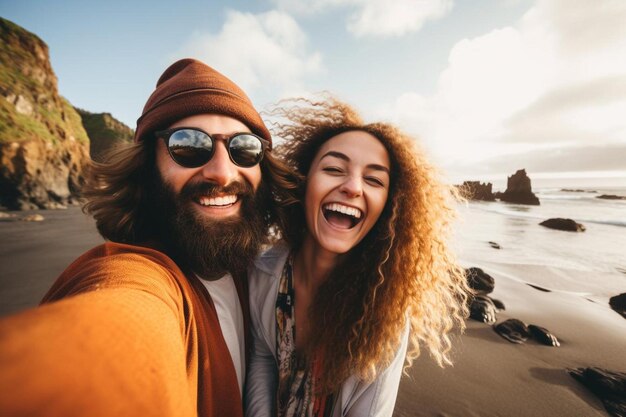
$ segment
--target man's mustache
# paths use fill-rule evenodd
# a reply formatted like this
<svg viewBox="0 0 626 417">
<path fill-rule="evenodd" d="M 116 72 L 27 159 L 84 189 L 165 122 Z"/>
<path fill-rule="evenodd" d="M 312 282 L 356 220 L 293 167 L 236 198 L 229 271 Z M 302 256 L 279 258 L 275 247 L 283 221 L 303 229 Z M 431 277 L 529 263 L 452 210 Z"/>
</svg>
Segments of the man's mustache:
<svg viewBox="0 0 626 417">
<path fill-rule="evenodd" d="M 251 197 L 254 193 L 252 186 L 248 183 L 237 181 L 231 183 L 226 186 L 221 186 L 213 182 L 207 181 L 199 181 L 192 183 L 188 183 L 184 185 L 180 192 L 180 197 L 188 199 L 193 199 L 203 196 L 211 198 L 226 195 L 236 195 L 239 197 Z"/>
</svg>

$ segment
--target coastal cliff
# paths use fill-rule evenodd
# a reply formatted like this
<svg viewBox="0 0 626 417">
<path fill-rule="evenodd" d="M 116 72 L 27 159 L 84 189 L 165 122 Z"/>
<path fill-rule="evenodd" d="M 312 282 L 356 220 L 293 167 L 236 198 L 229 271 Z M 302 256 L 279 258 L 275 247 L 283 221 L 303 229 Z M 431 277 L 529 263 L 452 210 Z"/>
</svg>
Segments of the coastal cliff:
<svg viewBox="0 0 626 417">
<path fill-rule="evenodd" d="M 116 119 L 109 113 L 92 113 L 85 110 L 76 108 L 82 120 L 83 125 L 89 137 L 90 143 L 90 155 L 93 160 L 98 162 L 102 162 L 109 151 L 117 146 L 133 142 L 134 131 L 124 124 Z"/>
<path fill-rule="evenodd" d="M 10 209 L 56 208 L 75 202 L 80 188 L 84 181 L 84 171 L 89 159 L 89 140 L 78 114 L 70 104 L 58 93 L 57 80 L 50 63 L 47 45 L 35 35 L 5 19 L 0 18 L 0 107 L 0 204 Z"/>
<path fill-rule="evenodd" d="M 134 131 L 108 113 L 95 113 L 75 108 L 59 94 L 56 76 L 52 68 L 46 43 L 34 34 L 7 20 L 0 18 L 0 206 L 14 210 L 45 209 L 63 208 L 78 201 L 80 190 L 85 180 L 85 173 L 91 158 L 99 162 L 108 150 L 120 144 L 132 142 Z"/>
</svg>

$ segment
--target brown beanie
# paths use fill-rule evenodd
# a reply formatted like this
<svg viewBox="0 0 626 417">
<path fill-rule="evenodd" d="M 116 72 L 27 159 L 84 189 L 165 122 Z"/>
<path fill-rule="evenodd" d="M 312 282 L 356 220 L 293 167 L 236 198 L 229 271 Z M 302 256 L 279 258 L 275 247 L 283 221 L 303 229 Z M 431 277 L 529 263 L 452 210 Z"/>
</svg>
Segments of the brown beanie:
<svg viewBox="0 0 626 417">
<path fill-rule="evenodd" d="M 137 121 L 137 128 L 135 134 L 135 142 L 149 138 L 153 132 L 164 129 L 181 119 L 192 115 L 206 113 L 220 114 L 232 117 L 242 122 L 254 133 L 271 142 L 271 135 L 249 99 L 237 85 L 220 73 L 200 61 L 192 59 L 183 59 L 176 62 L 166 69 L 158 81 L 155 90 L 146 103 L 141 116 Z"/>
</svg>

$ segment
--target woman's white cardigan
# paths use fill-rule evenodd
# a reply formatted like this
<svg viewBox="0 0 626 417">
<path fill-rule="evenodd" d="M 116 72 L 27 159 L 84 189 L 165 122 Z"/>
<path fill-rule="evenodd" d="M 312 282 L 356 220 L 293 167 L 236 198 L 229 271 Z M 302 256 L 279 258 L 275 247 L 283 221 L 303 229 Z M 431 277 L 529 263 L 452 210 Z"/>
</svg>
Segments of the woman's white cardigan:
<svg viewBox="0 0 626 417">
<path fill-rule="evenodd" d="M 276 396 L 278 380 L 276 344 L 276 303 L 279 280 L 290 249 L 283 244 L 278 244 L 259 256 L 249 272 L 249 283 L 251 326 L 253 337 L 253 349 L 248 369 L 245 393 L 245 417 L 276 417 Z M 358 417 L 372 416 L 379 417 L 392 417 L 408 343 L 409 327 L 407 323 L 399 348 L 390 366 L 379 373 L 377 379 L 367 384 L 353 375 L 343 383 L 334 403 L 332 413 L 333 417 L 345 416 Z"/>
</svg>

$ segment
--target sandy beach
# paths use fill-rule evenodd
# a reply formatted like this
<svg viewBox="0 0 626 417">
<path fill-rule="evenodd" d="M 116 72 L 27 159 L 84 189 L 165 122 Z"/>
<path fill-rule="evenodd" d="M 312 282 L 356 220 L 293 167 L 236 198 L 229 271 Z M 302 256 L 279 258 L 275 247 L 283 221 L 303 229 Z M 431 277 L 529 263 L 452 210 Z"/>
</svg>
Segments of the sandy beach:
<svg viewBox="0 0 626 417">
<path fill-rule="evenodd" d="M 514 318 L 549 329 L 560 341 L 561 347 L 548 347 L 530 339 L 522 345 L 510 343 L 495 332 L 492 326 L 469 319 L 465 335 L 455 337 L 453 351 L 454 366 L 441 369 L 424 353 L 402 379 L 394 417 L 415 416 L 608 416 L 601 401 L 568 374 L 566 369 L 594 366 L 622 372 L 626 371 L 626 320 L 608 307 L 608 295 L 620 289 L 626 292 L 626 275 L 604 294 L 585 290 L 584 281 L 591 277 L 579 271 L 545 266 L 463 259 L 465 266 L 479 266 L 495 278 L 495 289 L 491 296 L 503 302 L 507 309 L 498 313 L 497 322 Z M 0 314 L 4 316 L 36 305 L 60 272 L 84 251 L 101 242 L 92 220 L 83 215 L 77 207 L 66 210 L 38 212 L 46 218 L 43 222 L 28 222 L 5 220 L 0 222 Z M 527 283 L 540 286 L 549 291 L 538 290 Z M 564 277 L 571 279 L 573 284 L 569 287 Z M 20 217 L 30 213 L 16 213 Z"/>
<path fill-rule="evenodd" d="M 608 304 L 588 300 L 584 295 L 558 291 L 545 292 L 536 289 L 519 280 L 511 278 L 511 274 L 522 280 L 528 273 L 523 266 L 484 265 L 479 265 L 495 278 L 496 284 L 493 296 L 505 304 L 506 310 L 498 313 L 498 322 L 511 318 L 517 318 L 528 324 L 537 324 L 550 330 L 561 343 L 561 347 L 548 347 L 530 339 L 523 345 L 510 343 L 495 332 L 490 325 L 470 320 L 465 335 L 456 338 L 453 350 L 454 366 L 441 369 L 426 355 L 420 358 L 409 371 L 409 377 L 403 378 L 394 415 L 398 417 L 421 416 L 602 416 L 608 415 L 601 401 L 568 374 L 566 369 L 592 366 L 626 372 L 626 320 L 609 308 Z M 551 273 L 546 267 L 543 278 Z"/>
<path fill-rule="evenodd" d="M 66 210 L 52 210 L 8 212 L 16 217 L 0 219 L 0 315 L 5 315 L 37 305 L 50 286 L 65 268 L 82 253 L 103 241 L 96 229 L 93 219 L 83 215 L 79 207 L 71 207 Z M 37 213 L 45 217 L 43 222 L 26 222 L 15 219 Z"/>
</svg>

